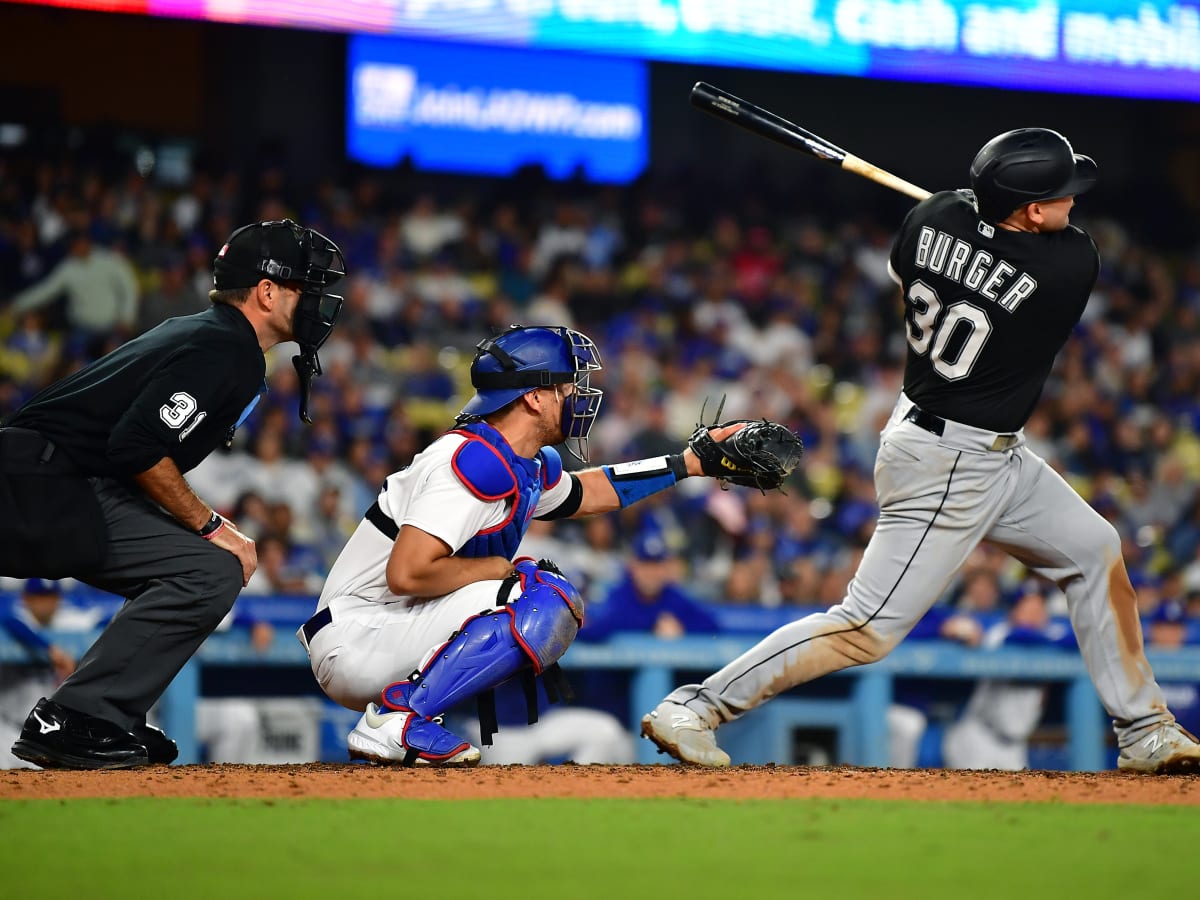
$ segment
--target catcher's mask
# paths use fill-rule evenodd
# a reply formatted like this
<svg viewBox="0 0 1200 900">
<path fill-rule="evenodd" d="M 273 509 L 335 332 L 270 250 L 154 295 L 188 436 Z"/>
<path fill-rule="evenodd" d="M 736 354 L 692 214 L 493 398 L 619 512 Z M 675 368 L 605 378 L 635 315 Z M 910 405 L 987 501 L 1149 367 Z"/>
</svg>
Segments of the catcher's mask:
<svg viewBox="0 0 1200 900">
<path fill-rule="evenodd" d="M 344 257 L 335 243 L 314 229 L 302 227 L 290 219 L 249 224 L 235 231 L 222 248 L 214 262 L 214 283 L 217 290 L 255 286 L 263 277 L 280 284 L 295 283 L 300 284 L 300 297 L 293 317 L 292 330 L 301 352 L 292 359 L 300 380 L 300 417 L 311 425 L 308 408 L 311 379 L 322 372 L 317 352 L 331 333 L 343 303 L 342 297 L 326 291 L 346 274 Z"/>
<path fill-rule="evenodd" d="M 600 408 L 603 390 L 590 387 L 590 374 L 602 368 L 600 355 L 594 343 L 585 334 L 563 327 L 513 325 L 507 332 L 479 342 L 471 368 L 471 380 L 476 392 L 456 418 L 459 423 L 495 412 L 534 389 L 570 383 L 574 385 L 574 392 L 565 398 L 562 416 L 562 429 L 570 452 L 583 462 L 588 460 L 587 436 Z"/>
<path fill-rule="evenodd" d="M 970 167 L 970 179 L 982 219 L 988 222 L 1002 221 L 1018 208 L 1032 202 L 1052 200 L 1084 193 L 1095 185 L 1098 178 L 1098 167 L 1090 157 L 1074 153 L 1072 146 L 1062 134 L 1047 128 L 1022 128 L 1003 133 L 987 142 L 979 151 Z"/>
</svg>

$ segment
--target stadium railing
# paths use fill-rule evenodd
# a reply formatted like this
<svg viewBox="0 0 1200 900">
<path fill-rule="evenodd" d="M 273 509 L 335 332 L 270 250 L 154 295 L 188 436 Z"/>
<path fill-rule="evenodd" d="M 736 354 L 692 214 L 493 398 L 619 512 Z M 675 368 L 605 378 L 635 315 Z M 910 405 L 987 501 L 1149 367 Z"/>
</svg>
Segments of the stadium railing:
<svg viewBox="0 0 1200 900">
<path fill-rule="evenodd" d="M 838 761 L 863 766 L 887 765 L 886 711 L 892 700 L 894 680 L 902 677 L 969 682 L 984 678 L 1063 684 L 1068 767 L 1079 772 L 1107 769 L 1107 721 L 1078 652 L 1050 648 L 971 649 L 936 641 L 913 641 L 896 648 L 888 657 L 871 665 L 833 674 L 832 679 L 849 679 L 848 692 L 838 697 L 808 696 L 803 688 L 781 696 L 721 730 L 721 741 L 736 763 L 789 762 L 783 758 L 790 730 L 804 724 L 832 727 L 838 734 Z M 677 683 L 678 673 L 706 673 L 722 666 L 754 644 L 754 636 L 693 636 L 667 641 L 644 635 L 619 635 L 602 644 L 576 643 L 561 661 L 566 669 L 626 670 L 631 674 L 629 702 L 634 717 L 629 726 L 636 731 L 639 714 L 654 707 Z M 265 653 L 254 650 L 245 631 L 237 630 L 212 635 L 170 685 L 160 704 L 162 726 L 180 745 L 180 764 L 199 760 L 193 712 L 200 692 L 200 669 L 209 666 L 258 666 L 298 668 L 297 678 L 311 679 L 307 656 L 299 643 L 282 634 Z M 1200 646 L 1171 651 L 1155 651 L 1148 654 L 1159 682 L 1200 682 Z M 81 654 L 95 637 L 94 633 L 52 633 L 50 637 L 73 653 Z M 5 634 L 0 634 L 0 663 L 28 662 L 28 651 Z M 663 761 L 648 742 L 639 741 L 639 762 Z"/>
</svg>

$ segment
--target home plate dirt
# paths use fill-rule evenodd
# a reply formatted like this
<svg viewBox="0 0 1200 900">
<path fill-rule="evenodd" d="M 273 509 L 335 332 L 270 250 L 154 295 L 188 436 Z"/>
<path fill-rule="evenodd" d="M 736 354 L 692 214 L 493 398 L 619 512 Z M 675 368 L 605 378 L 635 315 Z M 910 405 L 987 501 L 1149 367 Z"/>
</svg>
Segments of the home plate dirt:
<svg viewBox="0 0 1200 900">
<path fill-rule="evenodd" d="M 721 770 L 700 769 L 671 765 L 602 766 L 487 766 L 470 770 L 378 768 L 349 764 L 318 764 L 259 766 L 210 764 L 99 772 L 13 770 L 0 772 L 0 799 L 60 799 L 86 797 L 345 798 L 481 799 L 486 798 L 654 798 L 658 797 L 741 799 L 853 798 L 949 801 L 1200 805 L 1200 776 L 1157 777 L 1122 773 L 1004 772 L 961 772 L 938 770 L 892 770 L 849 767 L 739 766 Z"/>
</svg>

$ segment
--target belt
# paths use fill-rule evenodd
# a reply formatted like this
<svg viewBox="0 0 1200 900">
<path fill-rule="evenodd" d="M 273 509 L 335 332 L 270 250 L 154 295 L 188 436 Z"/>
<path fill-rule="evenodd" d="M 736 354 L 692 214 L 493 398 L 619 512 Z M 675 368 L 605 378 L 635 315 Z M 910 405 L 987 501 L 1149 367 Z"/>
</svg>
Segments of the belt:
<svg viewBox="0 0 1200 900">
<path fill-rule="evenodd" d="M 317 612 L 304 623 L 302 630 L 306 643 L 310 644 L 320 630 L 332 622 L 331 609 L 327 606 Z"/>
<path fill-rule="evenodd" d="M 904 420 L 915 424 L 919 427 L 940 437 L 944 434 L 946 423 L 945 419 L 925 411 L 914 405 L 904 417 Z"/>
<path fill-rule="evenodd" d="M 921 409 L 915 405 L 904 415 L 904 420 L 910 422 L 927 431 L 939 437 L 944 436 L 947 421 L 943 418 Z M 992 443 L 988 449 L 997 452 L 1008 450 L 1017 444 L 1019 439 L 1017 434 L 1009 433 L 1007 434 L 996 434 Z"/>
</svg>

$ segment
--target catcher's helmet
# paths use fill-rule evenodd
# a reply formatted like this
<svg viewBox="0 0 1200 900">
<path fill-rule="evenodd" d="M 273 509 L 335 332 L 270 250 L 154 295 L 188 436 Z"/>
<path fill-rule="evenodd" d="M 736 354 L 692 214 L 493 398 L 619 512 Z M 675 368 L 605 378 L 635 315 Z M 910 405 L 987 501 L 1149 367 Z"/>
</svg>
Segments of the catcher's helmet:
<svg viewBox="0 0 1200 900">
<path fill-rule="evenodd" d="M 970 167 L 970 179 L 982 219 L 989 222 L 1001 221 L 1026 203 L 1055 199 L 1083 193 L 1093 187 L 1098 177 L 1098 167 L 1090 157 L 1075 154 L 1069 141 L 1058 132 L 1044 128 L 1023 128 L 1006 132 L 988 141 L 977 154 Z"/>
<path fill-rule="evenodd" d="M 565 438 L 575 444 L 567 448 L 581 460 L 587 461 L 587 436 L 598 412 L 603 393 L 600 389 L 590 387 L 590 373 L 603 368 L 597 347 L 585 334 L 563 327 L 513 325 L 508 331 L 479 343 L 471 368 L 471 380 L 476 392 L 463 408 L 457 419 L 463 421 L 495 412 L 535 388 L 571 383 L 576 387 L 564 404 L 562 425 Z"/>
<path fill-rule="evenodd" d="M 300 284 L 301 295 L 293 317 L 292 330 L 302 352 L 292 359 L 301 381 L 301 417 L 309 423 L 307 404 L 311 378 L 322 373 L 317 352 L 331 333 L 343 303 L 343 297 L 328 293 L 328 289 L 345 275 L 346 269 L 343 255 L 335 243 L 314 229 L 304 227 L 290 219 L 252 223 L 234 231 L 215 258 L 213 268 L 215 289 L 219 291 L 234 288 L 253 287 L 265 278 L 277 283 L 296 282 Z"/>
</svg>

